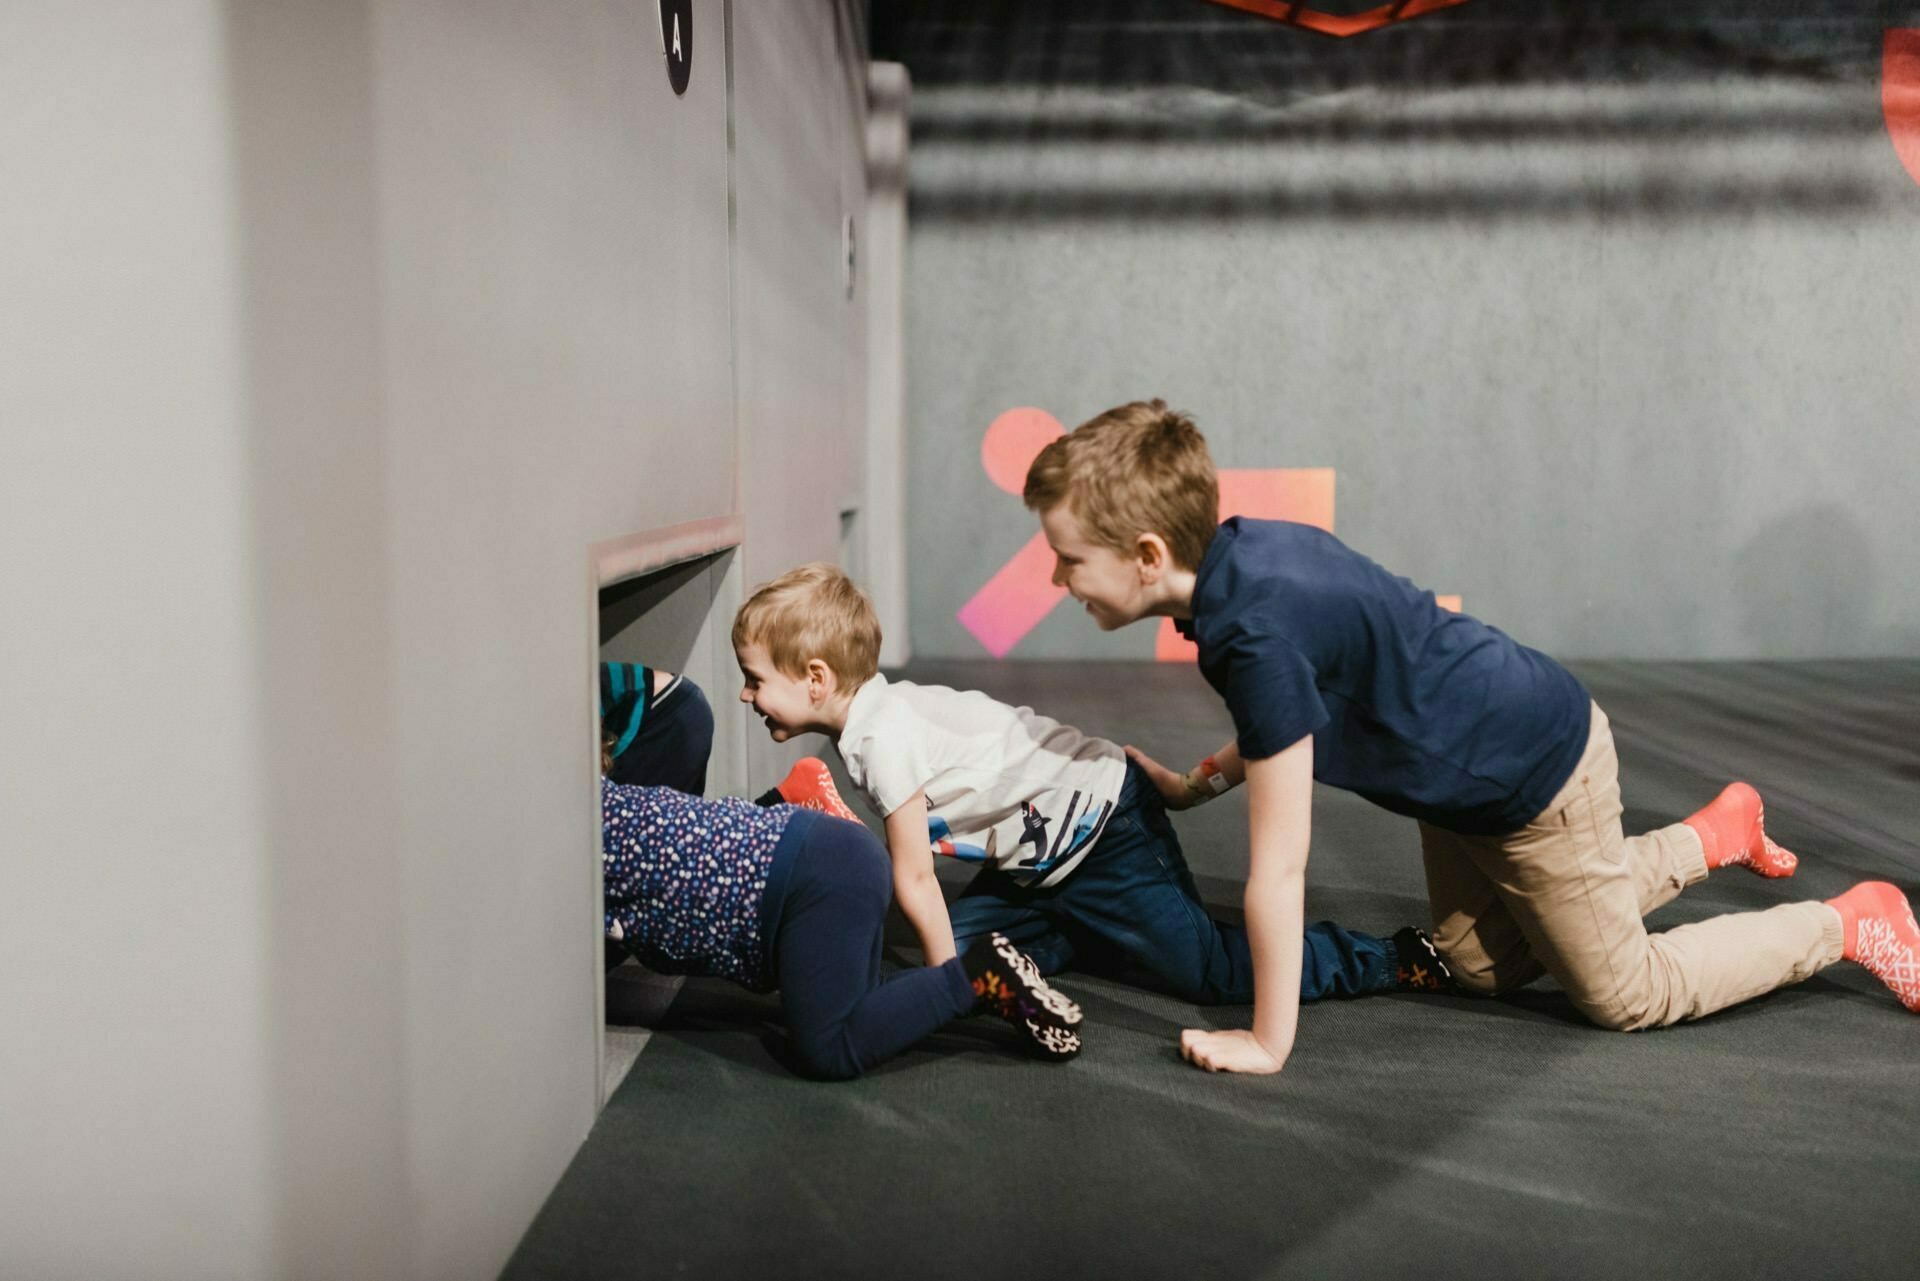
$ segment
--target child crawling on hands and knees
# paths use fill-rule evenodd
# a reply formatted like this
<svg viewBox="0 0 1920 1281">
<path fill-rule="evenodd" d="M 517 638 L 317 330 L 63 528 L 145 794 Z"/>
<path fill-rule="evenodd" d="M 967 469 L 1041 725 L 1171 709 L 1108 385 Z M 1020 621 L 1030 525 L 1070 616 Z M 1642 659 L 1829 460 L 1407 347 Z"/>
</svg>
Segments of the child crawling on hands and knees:
<svg viewBox="0 0 1920 1281">
<path fill-rule="evenodd" d="M 1649 934 L 1641 918 L 1720 866 L 1738 865 L 1772 878 L 1792 875 L 1796 859 L 1766 836 L 1759 794 L 1738 781 L 1685 821 L 1630 839 L 1624 835 L 1614 742 L 1606 715 L 1565 667 L 1469 616 L 1440 609 L 1433 596 L 1310 525 L 1234 517 L 1218 524 L 1218 488 L 1207 445 L 1191 419 L 1156 400 L 1118 406 L 1048 444 L 1030 467 L 1023 493 L 1057 559 L 1055 577 L 1105 630 L 1164 616 L 1197 644 L 1201 671 L 1231 711 L 1237 735 L 1187 778 L 1139 757 L 1167 805 L 1244 781 L 1249 788 L 1250 872 L 1244 897 L 1256 1002 L 1251 1030 L 1184 1031 L 1183 1054 L 1205 1070 L 1271 1074 L 1284 1066 L 1296 1038 L 1313 782 L 1344 788 L 1418 822 L 1436 945 L 1462 988 L 1492 995 L 1552 974 L 1581 1014 L 1602 1028 L 1633 1031 L 1693 1019 L 1804 978 L 1843 959 L 1863 964 L 1911 1010 L 1920 1011 L 1920 927 L 1898 886 L 1868 881 L 1831 900 L 1793 902 Z"/>
</svg>

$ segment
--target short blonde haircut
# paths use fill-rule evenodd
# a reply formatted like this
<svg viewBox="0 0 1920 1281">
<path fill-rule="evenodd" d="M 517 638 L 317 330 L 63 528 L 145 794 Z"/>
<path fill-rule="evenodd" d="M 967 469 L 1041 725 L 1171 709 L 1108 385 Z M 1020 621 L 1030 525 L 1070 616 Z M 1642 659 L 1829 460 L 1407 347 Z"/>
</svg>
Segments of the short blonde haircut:
<svg viewBox="0 0 1920 1281">
<path fill-rule="evenodd" d="M 1132 559 L 1139 535 L 1151 533 L 1164 538 L 1176 566 L 1196 571 L 1212 540 L 1219 521 L 1218 481 L 1206 443 L 1189 414 L 1169 409 L 1163 400 L 1137 401 L 1104 412 L 1048 444 L 1031 465 L 1022 494 L 1027 508 L 1043 514 L 1065 502 L 1089 540 Z"/>
<path fill-rule="evenodd" d="M 750 643 L 764 646 L 774 667 L 795 679 L 804 675 L 807 663 L 816 658 L 825 662 L 848 689 L 856 689 L 876 675 L 882 634 L 872 602 L 839 567 L 825 562 L 812 562 L 795 568 L 760 586 L 740 608 L 732 624 L 731 639 L 736 653 Z"/>
</svg>

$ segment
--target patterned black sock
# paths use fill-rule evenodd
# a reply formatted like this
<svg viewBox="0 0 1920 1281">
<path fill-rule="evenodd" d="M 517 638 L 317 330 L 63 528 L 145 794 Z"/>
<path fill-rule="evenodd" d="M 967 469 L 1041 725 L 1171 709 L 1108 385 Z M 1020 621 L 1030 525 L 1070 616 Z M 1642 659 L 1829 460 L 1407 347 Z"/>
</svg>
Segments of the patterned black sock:
<svg viewBox="0 0 1920 1281">
<path fill-rule="evenodd" d="M 1391 937 L 1396 954 L 1396 977 L 1398 990 L 1406 991 L 1449 992 L 1453 990 L 1452 975 L 1444 960 L 1438 953 L 1426 932 L 1414 927 L 1404 927 Z"/>
<path fill-rule="evenodd" d="M 973 988 L 976 1008 L 1000 1017 L 1025 1035 L 1035 1050 L 1048 1059 L 1063 1060 L 1075 1056 L 1082 1044 L 1073 1027 L 1083 1020 L 1078 1006 L 1044 981 L 1033 962 L 1004 936 L 996 933 L 973 944 L 961 958 L 963 969 Z"/>
</svg>

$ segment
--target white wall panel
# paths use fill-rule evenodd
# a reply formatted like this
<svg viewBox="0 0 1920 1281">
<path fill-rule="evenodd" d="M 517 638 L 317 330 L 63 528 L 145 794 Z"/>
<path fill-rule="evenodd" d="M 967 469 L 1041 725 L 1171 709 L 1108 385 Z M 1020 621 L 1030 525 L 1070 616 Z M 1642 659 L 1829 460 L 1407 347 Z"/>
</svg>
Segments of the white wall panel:
<svg viewBox="0 0 1920 1281">
<path fill-rule="evenodd" d="M 853 296 L 847 296 L 842 257 L 843 218 L 853 216 L 856 247 L 865 240 L 864 130 L 865 94 L 863 54 L 846 5 L 808 0 L 804 3 L 740 3 L 733 8 L 738 388 L 743 453 L 741 477 L 747 532 L 742 569 L 746 591 L 800 562 L 840 558 L 839 507 L 860 497 L 865 481 L 865 275 L 855 270 Z M 776 781 L 790 760 L 823 747 L 817 738 L 775 748 L 756 725 L 748 737 L 756 780 Z"/>
<path fill-rule="evenodd" d="M 0 5 L 0 575 L 5 654 L 0 680 L 0 1186 L 0 1275 L 25 1278 L 260 1277 L 274 1268 L 271 1046 L 262 1034 L 267 938 L 263 741 L 256 681 L 248 430 L 244 416 L 246 347 L 232 239 L 232 143 L 220 11 L 212 4 L 74 4 L 55 2 Z"/>
<path fill-rule="evenodd" d="M 729 333 L 724 12 L 718 4 L 694 5 L 694 70 L 685 96 L 673 95 L 661 61 L 656 5 L 449 3 L 383 6 L 376 41 L 392 556 L 394 715 L 406 946 L 406 1146 L 415 1202 L 415 1264 L 424 1276 L 476 1276 L 495 1270 L 589 1127 L 596 1099 L 592 853 L 597 845 L 589 687 L 578 670 L 595 643 L 585 548 L 593 541 L 730 512 L 734 445 Z"/>
<path fill-rule="evenodd" d="M 840 218 L 865 206 L 855 5 L 739 5 L 734 147 L 729 151 L 728 5 L 694 0 L 694 71 L 684 97 L 667 85 L 655 4 L 624 0 L 312 0 L 222 5 L 12 4 L 0 10 L 0 353 L 8 661 L 0 667 L 9 748 L 0 779 L 5 1046 L 0 1052 L 0 1275 L 478 1277 L 497 1271 L 594 1118 L 597 1037 L 591 546 L 683 523 L 748 514 L 745 545 L 712 592 L 721 605 L 704 630 L 730 776 L 743 772 L 717 638 L 744 579 L 836 550 L 839 504 L 859 492 L 864 405 L 861 306 L 840 280 Z"/>
</svg>

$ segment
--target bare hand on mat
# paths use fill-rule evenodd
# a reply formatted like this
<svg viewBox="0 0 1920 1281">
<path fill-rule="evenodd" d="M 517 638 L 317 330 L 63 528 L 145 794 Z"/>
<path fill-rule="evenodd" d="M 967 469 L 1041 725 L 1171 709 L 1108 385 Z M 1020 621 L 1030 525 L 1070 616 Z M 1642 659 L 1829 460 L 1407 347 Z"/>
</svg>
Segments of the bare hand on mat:
<svg viewBox="0 0 1920 1281">
<path fill-rule="evenodd" d="M 1182 1055 L 1191 1063 L 1208 1071 L 1262 1075 L 1280 1072 L 1284 1061 L 1273 1057 L 1250 1031 L 1237 1029 L 1216 1031 L 1184 1029 L 1181 1038 Z"/>
</svg>

